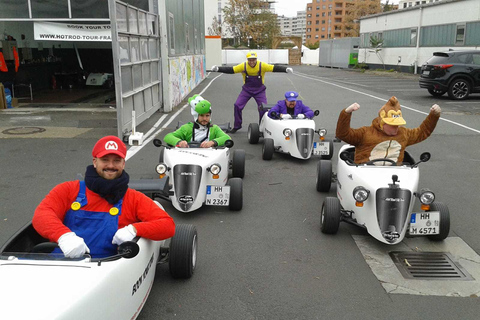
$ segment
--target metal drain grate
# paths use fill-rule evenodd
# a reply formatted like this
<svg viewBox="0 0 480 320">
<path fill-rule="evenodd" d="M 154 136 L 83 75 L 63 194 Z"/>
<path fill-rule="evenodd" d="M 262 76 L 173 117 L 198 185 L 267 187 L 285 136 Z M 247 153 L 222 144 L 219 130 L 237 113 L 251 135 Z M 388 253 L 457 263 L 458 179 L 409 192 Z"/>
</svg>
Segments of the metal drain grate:
<svg viewBox="0 0 480 320">
<path fill-rule="evenodd" d="M 430 280 L 474 280 L 472 276 L 459 264 L 454 262 L 450 254 L 443 252 L 404 252 L 399 251 L 395 252 L 389 252 L 389 254 L 395 264 L 403 276 L 407 279 Z"/>
</svg>

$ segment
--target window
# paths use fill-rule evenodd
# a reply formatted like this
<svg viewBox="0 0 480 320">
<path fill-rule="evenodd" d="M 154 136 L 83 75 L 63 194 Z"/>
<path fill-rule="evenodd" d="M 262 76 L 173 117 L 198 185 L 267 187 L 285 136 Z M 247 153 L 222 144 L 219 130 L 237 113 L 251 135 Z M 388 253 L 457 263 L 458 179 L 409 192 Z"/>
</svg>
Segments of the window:
<svg viewBox="0 0 480 320">
<path fill-rule="evenodd" d="M 416 46 L 417 40 L 417 29 L 415 28 L 413 29 L 411 29 L 410 34 L 410 46 Z"/>
<path fill-rule="evenodd" d="M 175 54 L 175 31 L 174 16 L 173 14 L 169 12 L 169 30 L 170 42 L 169 40 L 170 46 L 170 52 L 171 54 Z"/>
<path fill-rule="evenodd" d="M 458 45 L 464 45 L 465 37 L 465 26 L 464 24 L 462 25 L 457 25 L 456 28 L 456 33 L 455 44 Z"/>
<path fill-rule="evenodd" d="M 473 64 L 478 65 L 480 65 L 480 54 L 478 54 L 474 53 L 473 55 L 472 53 Z"/>
</svg>

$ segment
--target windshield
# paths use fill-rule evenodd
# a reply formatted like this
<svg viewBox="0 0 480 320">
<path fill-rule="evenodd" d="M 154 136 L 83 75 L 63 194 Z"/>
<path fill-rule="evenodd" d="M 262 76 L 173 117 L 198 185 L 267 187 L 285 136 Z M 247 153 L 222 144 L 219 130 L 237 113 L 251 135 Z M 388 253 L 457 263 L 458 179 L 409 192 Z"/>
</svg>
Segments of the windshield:
<svg viewBox="0 0 480 320">
<path fill-rule="evenodd" d="M 78 258 L 69 258 L 65 257 L 63 253 L 29 253 L 21 252 L 23 253 L 13 252 L 5 252 L 0 254 L 0 260 L 14 261 L 18 259 L 19 260 L 35 260 L 39 261 L 41 260 L 46 261 L 44 260 L 57 261 L 81 261 L 85 259 L 91 259 L 90 255 L 84 255 Z"/>
</svg>

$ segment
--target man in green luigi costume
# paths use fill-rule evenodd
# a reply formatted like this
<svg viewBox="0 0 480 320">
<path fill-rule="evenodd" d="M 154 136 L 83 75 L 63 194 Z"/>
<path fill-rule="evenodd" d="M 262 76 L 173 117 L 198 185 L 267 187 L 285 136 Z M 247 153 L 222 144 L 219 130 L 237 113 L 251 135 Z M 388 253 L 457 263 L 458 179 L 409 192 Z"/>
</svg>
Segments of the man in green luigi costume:
<svg viewBox="0 0 480 320">
<path fill-rule="evenodd" d="M 219 146 L 223 146 L 226 140 L 231 139 L 229 135 L 223 132 L 219 126 L 210 123 L 212 110 L 210 102 L 204 99 L 199 95 L 195 95 L 188 100 L 191 107 L 191 112 L 195 122 L 190 122 L 183 125 L 177 130 L 166 135 L 164 138 L 165 143 L 170 145 L 184 148 L 188 148 L 188 142 L 199 142 L 201 148 L 207 148 Z"/>
</svg>

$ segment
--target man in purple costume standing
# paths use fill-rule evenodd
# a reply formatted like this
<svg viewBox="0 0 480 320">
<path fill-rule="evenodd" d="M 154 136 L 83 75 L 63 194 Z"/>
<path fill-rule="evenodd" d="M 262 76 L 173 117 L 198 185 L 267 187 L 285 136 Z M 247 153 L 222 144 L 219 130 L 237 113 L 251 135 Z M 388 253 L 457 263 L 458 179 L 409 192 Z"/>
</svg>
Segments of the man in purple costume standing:
<svg viewBox="0 0 480 320">
<path fill-rule="evenodd" d="M 240 93 L 234 105 L 234 118 L 235 116 L 234 126 L 230 131 L 230 133 L 234 133 L 242 128 L 242 112 L 248 101 L 253 97 L 257 104 L 260 120 L 266 111 L 261 110 L 262 103 L 267 103 L 266 92 L 266 88 L 264 84 L 265 72 L 284 72 L 293 73 L 293 69 L 283 66 L 273 65 L 259 61 L 257 63 L 257 53 L 252 51 L 247 54 L 247 62 L 241 63 L 233 67 L 224 67 L 214 66 L 210 69 L 214 72 L 232 73 L 242 73 L 244 80 L 244 84 Z"/>
</svg>

